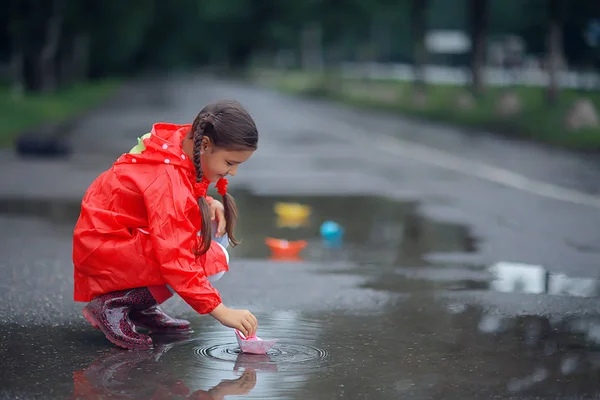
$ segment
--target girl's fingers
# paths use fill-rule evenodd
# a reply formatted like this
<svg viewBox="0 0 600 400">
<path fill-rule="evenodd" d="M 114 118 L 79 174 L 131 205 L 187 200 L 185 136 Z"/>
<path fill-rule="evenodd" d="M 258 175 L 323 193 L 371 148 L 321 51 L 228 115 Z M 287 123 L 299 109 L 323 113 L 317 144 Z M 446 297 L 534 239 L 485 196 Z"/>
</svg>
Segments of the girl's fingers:
<svg viewBox="0 0 600 400">
<path fill-rule="evenodd" d="M 248 337 L 248 332 L 244 325 L 241 323 L 235 328 L 237 329 L 246 337 Z"/>
<path fill-rule="evenodd" d="M 252 329 L 252 325 L 248 321 L 244 321 L 242 324 L 247 333 L 245 333 L 245 336 L 248 337 L 252 336 L 254 333 Z"/>
<path fill-rule="evenodd" d="M 252 329 L 253 327 L 254 333 L 257 329 L 258 323 L 256 318 L 252 315 L 248 318 L 248 320 L 252 325 Z"/>
</svg>

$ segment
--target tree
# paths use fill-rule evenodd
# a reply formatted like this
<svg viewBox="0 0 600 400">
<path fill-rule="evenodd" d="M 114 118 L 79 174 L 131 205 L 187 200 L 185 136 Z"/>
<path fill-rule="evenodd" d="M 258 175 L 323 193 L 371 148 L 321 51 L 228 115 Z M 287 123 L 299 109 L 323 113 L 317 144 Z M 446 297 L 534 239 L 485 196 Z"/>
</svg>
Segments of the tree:
<svg viewBox="0 0 600 400">
<path fill-rule="evenodd" d="M 558 84 L 558 76 L 562 54 L 562 38 L 561 15 L 564 4 L 563 0 L 547 0 L 547 13 L 548 17 L 547 40 L 547 67 L 549 78 L 549 83 L 547 89 L 547 101 L 552 105 L 557 103 L 559 91 Z"/>
<path fill-rule="evenodd" d="M 488 18 L 489 4 L 488 0 L 469 0 L 468 5 L 470 30 L 470 34 L 472 46 L 470 63 L 471 67 L 472 83 L 472 91 L 474 95 L 479 95 L 483 93 L 484 89 L 483 70 L 485 63 L 486 35 L 487 37 Z"/>
<path fill-rule="evenodd" d="M 415 79 L 415 87 L 422 88 L 426 85 L 425 69 L 427 58 L 427 52 L 425 43 L 425 39 L 427 28 L 427 17 L 426 13 L 429 2 L 428 0 L 411 0 L 411 7 L 410 11 L 411 17 L 411 26 L 413 45 L 413 67 Z"/>
</svg>

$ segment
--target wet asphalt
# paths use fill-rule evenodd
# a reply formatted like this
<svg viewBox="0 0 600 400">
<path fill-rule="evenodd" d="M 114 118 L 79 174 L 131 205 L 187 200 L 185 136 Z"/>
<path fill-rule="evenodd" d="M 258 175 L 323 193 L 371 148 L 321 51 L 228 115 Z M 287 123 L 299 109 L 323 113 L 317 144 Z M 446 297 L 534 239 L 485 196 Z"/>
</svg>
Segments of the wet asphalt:
<svg viewBox="0 0 600 400">
<path fill-rule="evenodd" d="M 600 169 L 594 158 L 416 122 L 376 112 L 352 109 L 322 101 L 292 98 L 244 84 L 197 77 L 173 77 L 167 80 L 131 84 L 112 102 L 80 122 L 70 138 L 76 152 L 67 160 L 19 160 L 12 154 L 2 155 L 0 229 L 0 398 L 81 399 L 102 398 L 137 399 L 206 398 L 355 399 L 541 399 L 596 398 L 600 393 L 597 379 L 600 368 L 600 261 L 600 209 L 541 196 L 388 152 L 378 144 L 343 138 L 345 125 L 356 131 L 416 142 L 470 160 L 510 170 L 533 180 L 596 194 Z M 164 306 L 172 315 L 190 319 L 195 332 L 186 337 L 154 337 L 156 345 L 152 352 L 120 351 L 81 318 L 82 304 L 72 302 L 71 234 L 79 199 L 89 182 L 155 121 L 189 122 L 205 102 L 220 98 L 238 98 L 255 115 L 261 134 L 260 150 L 230 182 L 241 212 L 238 232 L 244 243 L 232 251 L 231 272 L 216 284 L 228 306 L 248 308 L 259 318 L 259 337 L 280 339 L 267 356 L 240 355 L 234 334 L 208 317 L 198 316 L 177 297 Z M 282 227 L 273 211 L 277 201 L 301 202 L 313 210 L 305 226 Z M 275 260 L 263 241 L 267 237 L 308 240 L 308 245 L 295 262 Z M 342 246 L 331 248 L 319 238 L 319 225 L 333 219 L 346 229 Z"/>
</svg>

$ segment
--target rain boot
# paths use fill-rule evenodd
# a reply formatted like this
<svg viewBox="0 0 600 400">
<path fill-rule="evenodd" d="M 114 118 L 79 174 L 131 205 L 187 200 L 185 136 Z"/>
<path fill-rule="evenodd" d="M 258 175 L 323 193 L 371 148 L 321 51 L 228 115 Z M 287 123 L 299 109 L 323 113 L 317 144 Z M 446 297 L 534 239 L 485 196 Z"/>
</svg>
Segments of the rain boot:
<svg viewBox="0 0 600 400">
<path fill-rule="evenodd" d="M 149 304 L 149 307 L 142 308 L 140 307 L 132 309 L 129 315 L 131 320 L 137 327 L 147 329 L 155 333 L 183 333 L 191 331 L 191 325 L 189 321 L 180 319 L 175 319 L 166 314 L 160 307 L 148 288 L 142 288 L 134 289 L 136 297 L 145 305 Z"/>
<path fill-rule="evenodd" d="M 150 349 L 153 347 L 152 340 L 148 335 L 138 333 L 129 316 L 132 309 L 147 308 L 153 306 L 149 302 L 144 303 L 147 299 L 136 295 L 136 289 L 130 289 L 107 293 L 94 298 L 82 311 L 85 318 L 92 326 L 99 329 L 104 333 L 108 340 L 120 347 L 128 349 Z"/>
</svg>

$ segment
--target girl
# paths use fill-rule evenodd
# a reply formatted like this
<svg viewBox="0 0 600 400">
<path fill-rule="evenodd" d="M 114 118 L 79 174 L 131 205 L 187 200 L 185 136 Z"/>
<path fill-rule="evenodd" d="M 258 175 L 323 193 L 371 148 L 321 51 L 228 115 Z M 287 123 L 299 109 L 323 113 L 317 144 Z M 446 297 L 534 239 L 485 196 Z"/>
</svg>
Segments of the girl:
<svg viewBox="0 0 600 400">
<path fill-rule="evenodd" d="M 234 101 L 220 101 L 208 105 L 199 113 L 192 125 L 156 124 L 129 153 L 124 154 L 92 183 L 82 200 L 81 212 L 74 230 L 73 245 L 74 279 L 74 300 L 88 303 L 83 310 L 84 317 L 93 326 L 100 329 L 112 343 L 128 349 L 146 349 L 152 347 L 152 339 L 147 335 L 137 332 L 137 328 L 146 328 L 155 332 L 184 332 L 190 329 L 190 322 L 171 318 L 157 306 L 176 292 L 199 314 L 209 314 L 225 326 L 238 329 L 247 336 L 256 333 L 257 321 L 250 311 L 231 309 L 222 304 L 219 293 L 212 286 L 208 279 L 218 278 L 229 269 L 227 250 L 214 239 L 228 240 L 234 246 L 238 243 L 232 234 L 238 217 L 234 200 L 227 192 L 227 175 L 235 176 L 238 166 L 250 158 L 257 148 L 258 134 L 254 121 L 242 105 Z M 214 181 L 224 203 L 207 196 L 207 189 Z M 211 227 L 211 216 L 216 216 L 218 224 Z"/>
</svg>

